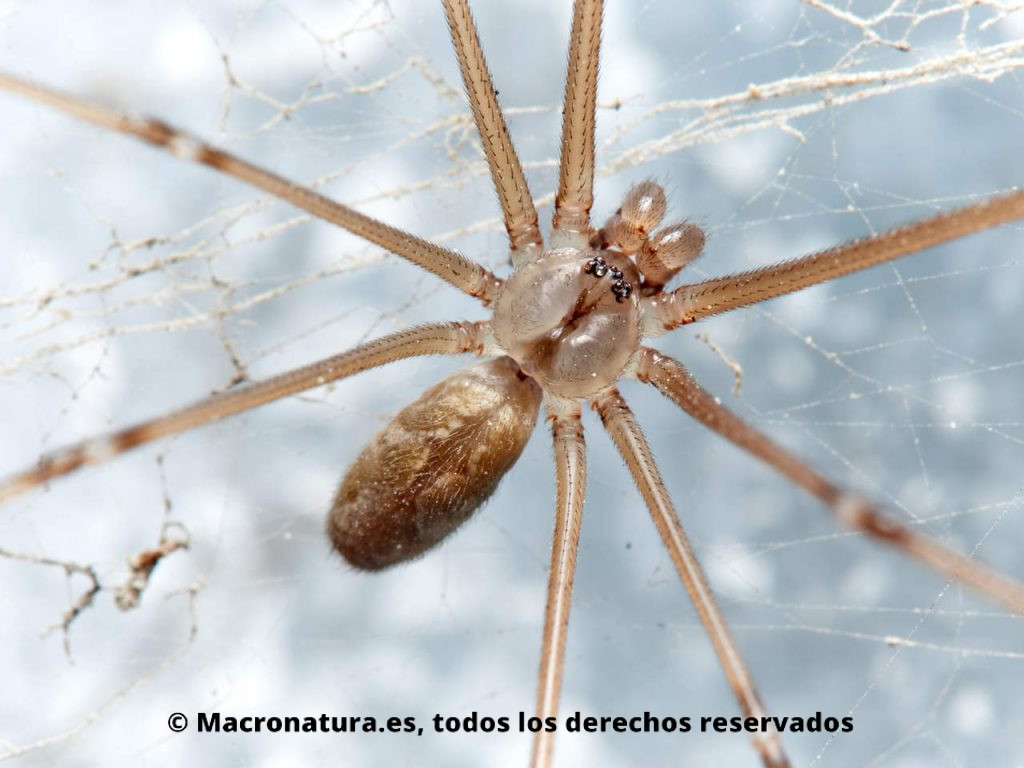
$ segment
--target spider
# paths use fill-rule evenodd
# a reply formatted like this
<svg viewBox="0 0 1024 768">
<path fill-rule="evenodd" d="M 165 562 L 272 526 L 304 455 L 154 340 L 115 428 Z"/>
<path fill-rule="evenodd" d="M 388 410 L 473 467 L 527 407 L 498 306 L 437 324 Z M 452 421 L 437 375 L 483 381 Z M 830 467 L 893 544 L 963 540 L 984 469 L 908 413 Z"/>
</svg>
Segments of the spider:
<svg viewBox="0 0 1024 768">
<path fill-rule="evenodd" d="M 649 253 L 647 263 L 650 268 L 645 270 L 645 279 L 641 280 L 639 275 L 627 274 L 625 282 L 622 278 L 610 279 L 611 275 L 603 275 L 597 274 L 603 269 L 598 269 L 598 265 L 594 263 L 595 257 L 588 254 L 586 260 L 579 256 L 572 264 L 573 278 L 589 298 L 583 302 L 583 309 L 573 310 L 583 318 L 594 314 L 585 303 L 588 301 L 596 301 L 602 308 L 607 309 L 610 316 L 619 316 L 614 313 L 622 311 L 617 307 L 624 304 L 628 307 L 640 307 L 645 299 L 649 301 L 657 297 L 656 288 L 651 285 L 652 281 L 648 279 L 648 275 L 655 274 L 658 268 L 657 261 L 651 261 Z M 578 239 L 574 242 L 571 237 L 565 241 L 578 247 L 583 247 L 583 242 L 578 238 L 581 236 L 597 245 L 597 238 L 602 237 L 606 239 L 621 239 L 623 234 L 613 234 L 618 225 L 614 225 L 605 228 L 603 236 L 589 231 L 589 227 L 577 226 L 583 231 L 576 233 Z M 556 433 L 564 436 L 567 422 L 572 423 L 574 416 L 571 408 L 568 414 L 559 412 L 557 407 L 551 405 L 556 409 L 552 416 L 556 429 Z M 180 155 L 194 155 L 195 146 L 186 141 L 176 141 L 175 145 Z M 633 197 L 638 196 L 643 199 L 657 198 L 658 192 L 650 187 L 641 187 L 639 193 Z M 522 301 L 528 302 L 535 301 L 539 298 L 532 294 L 529 289 L 513 295 L 517 301 L 523 296 Z M 610 409 L 618 404 L 608 400 L 601 400 L 603 415 L 607 418 L 611 418 L 614 426 L 615 419 L 608 415 Z M 611 347 L 607 354 L 615 354 L 624 348 L 626 352 L 632 354 L 633 350 L 619 344 L 619 334 L 616 338 L 616 344 Z M 538 748 L 538 759 L 543 759 L 551 742 L 541 741 Z M 610 385 L 626 370 L 626 366 L 633 365 L 639 365 L 634 358 L 633 363 L 626 363 L 621 370 L 616 371 L 613 380 L 605 383 Z M 534 277 L 523 271 L 526 267 L 520 267 L 520 271 L 514 274 L 528 276 L 521 279 L 527 280 L 530 287 L 535 282 Z M 521 356 L 520 365 L 526 365 L 528 361 L 535 361 L 536 355 L 533 353 Z M 505 315 L 506 319 L 510 317 L 514 319 L 522 316 L 522 311 L 517 309 L 508 311 Z M 93 450 L 91 454 L 95 455 L 108 453 L 109 444 L 99 444 L 101 450 Z M 846 504 L 843 509 L 848 515 L 859 508 L 859 506 Z M 387 548 L 393 557 L 394 539 L 388 538 L 385 543 Z M 699 239 L 693 230 L 681 230 L 680 232 L 690 231 L 688 239 L 692 246 L 695 238 Z M 644 370 L 638 367 L 633 371 L 643 379 L 649 376 Z M 508 181 L 507 167 L 498 176 L 499 185 L 502 180 Z M 1003 205 L 1019 205 L 1019 197 L 1004 198 L 1010 202 Z M 471 293 L 480 290 L 485 290 L 487 281 L 472 288 Z M 558 388 L 559 382 L 548 381 L 546 386 L 549 390 Z M 514 236 L 513 241 L 521 234 L 517 229 L 518 224 L 514 222 L 512 228 Z M 629 272 L 628 265 L 618 261 L 623 271 Z M 762 750 L 775 750 L 776 746 L 766 746 L 762 743 Z M 621 286 L 623 282 L 630 287 L 632 291 L 624 291 Z M 500 299 L 496 295 L 493 299 L 493 304 L 500 305 Z M 521 254 L 529 248 L 520 247 L 515 250 Z M 543 378 L 542 371 L 534 371 L 535 376 Z M 596 391 L 585 393 L 589 396 L 595 396 L 600 393 Z M 125 438 L 122 442 L 126 445 L 133 441 L 129 438 Z M 696 248 L 690 247 L 687 254 L 692 255 Z M 585 122 L 591 123 L 593 119 L 591 115 Z M 483 90 L 485 94 L 492 89 L 488 87 Z M 377 562 L 363 564 L 366 565 L 377 565 Z M 373 470 L 367 470 L 368 474 L 373 475 Z M 627 214 L 631 205 L 626 205 Z M 771 759 L 778 763 L 778 757 Z M 624 419 L 621 411 L 616 411 Z M 591 374 L 595 374 L 599 371 L 590 371 Z M 594 222 L 597 226 L 603 222 Z M 615 285 L 621 285 L 617 291 Z M 498 306 L 495 311 L 499 311 L 501 306 Z M 525 382 L 517 376 L 517 380 Z M 748 705 L 752 701 L 748 698 Z M 658 206 L 657 201 L 653 205 Z M 564 212 L 566 206 L 562 206 Z M 507 296 L 513 296 L 510 292 Z M 592 359 L 591 355 L 586 359 Z M 549 401 L 554 400 L 550 396 Z M 485 494 L 482 490 L 479 494 Z M 639 207 L 647 204 L 643 203 Z M 554 394 L 549 391 L 549 395 Z M 609 391 L 608 396 L 612 396 Z"/>
</svg>

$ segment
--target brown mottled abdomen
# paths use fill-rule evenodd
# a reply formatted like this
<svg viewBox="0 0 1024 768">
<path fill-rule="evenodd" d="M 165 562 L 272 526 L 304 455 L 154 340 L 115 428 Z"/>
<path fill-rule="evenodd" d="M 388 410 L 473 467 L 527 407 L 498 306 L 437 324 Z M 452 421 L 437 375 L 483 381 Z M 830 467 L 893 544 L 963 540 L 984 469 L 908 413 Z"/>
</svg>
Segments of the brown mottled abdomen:
<svg viewBox="0 0 1024 768">
<path fill-rule="evenodd" d="M 493 493 L 504 474 L 517 460 L 534 428 L 541 397 L 540 389 L 510 358 L 504 357 L 467 368 L 437 384 L 404 409 L 371 440 L 347 472 L 336 495 L 328 519 L 328 533 L 335 548 L 351 565 L 368 570 L 381 569 L 417 556 L 447 536 Z"/>
</svg>

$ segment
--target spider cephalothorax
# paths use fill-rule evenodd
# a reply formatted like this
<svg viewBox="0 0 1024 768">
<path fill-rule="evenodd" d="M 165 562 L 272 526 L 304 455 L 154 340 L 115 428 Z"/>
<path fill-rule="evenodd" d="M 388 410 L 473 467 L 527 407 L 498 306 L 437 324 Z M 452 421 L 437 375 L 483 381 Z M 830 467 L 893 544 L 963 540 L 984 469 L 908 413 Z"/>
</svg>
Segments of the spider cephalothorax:
<svg viewBox="0 0 1024 768">
<path fill-rule="evenodd" d="M 403 409 L 367 446 L 342 481 L 330 513 L 328 532 L 338 552 L 357 567 L 376 570 L 421 554 L 453 530 L 492 493 L 532 433 L 542 401 L 553 433 L 557 497 L 536 713 L 542 720 L 556 717 L 586 475 L 581 407 L 588 402 L 597 412 L 630 471 L 710 640 L 744 717 L 760 721 L 767 711 L 684 533 L 640 427 L 615 385 L 629 377 L 650 384 L 698 421 L 761 460 L 819 499 L 839 521 L 889 544 L 1016 611 L 1024 613 L 1024 586 L 888 518 L 867 500 L 847 492 L 728 410 L 695 381 L 682 364 L 647 346 L 643 341 L 702 318 L 767 300 L 1024 216 L 1024 191 L 1016 191 L 798 259 L 669 289 L 667 283 L 703 250 L 704 234 L 685 221 L 658 229 L 667 207 L 663 190 L 651 181 L 635 185 L 603 227 L 592 226 L 596 81 L 602 14 L 602 0 L 575 1 L 564 102 L 558 188 L 550 236 L 545 244 L 538 226 L 538 215 L 499 106 L 466 0 L 443 0 L 468 97 L 503 213 L 514 271 L 503 280 L 464 255 L 387 225 L 153 119 L 135 119 L 16 77 L 0 74 L 0 87 L 141 140 L 255 186 L 362 237 L 426 269 L 494 311 L 486 321 L 440 322 L 400 331 L 307 366 L 197 402 L 178 411 L 58 451 L 0 484 L 0 502 L 147 442 L 410 356 L 472 354 L 493 358 L 449 377 Z M 766 726 L 753 739 L 765 766 L 788 765 L 778 733 Z M 554 731 L 542 730 L 535 735 L 533 762 L 545 766 L 552 757 Z"/>
<path fill-rule="evenodd" d="M 637 300 L 620 301 L 606 283 L 587 274 L 586 267 L 595 257 L 593 251 L 565 248 L 545 252 L 542 257 L 519 266 L 508 278 L 495 304 L 492 324 L 495 342 L 549 393 L 568 398 L 585 398 L 602 390 L 618 379 L 640 343 L 640 312 Z M 637 279 L 636 268 L 627 258 L 608 252 L 608 260 L 630 278 Z"/>
</svg>

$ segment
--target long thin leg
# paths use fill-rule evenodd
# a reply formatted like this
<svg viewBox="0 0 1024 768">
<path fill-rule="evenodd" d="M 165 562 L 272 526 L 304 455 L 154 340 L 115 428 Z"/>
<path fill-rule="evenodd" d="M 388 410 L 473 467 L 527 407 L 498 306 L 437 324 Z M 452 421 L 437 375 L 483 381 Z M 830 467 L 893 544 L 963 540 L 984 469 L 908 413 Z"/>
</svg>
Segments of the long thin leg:
<svg viewBox="0 0 1024 768">
<path fill-rule="evenodd" d="M 599 0 L 575 0 L 563 110 L 560 170 L 553 222 L 555 240 L 552 245 L 585 243 L 591 233 L 589 212 L 593 203 L 594 153 L 594 129 L 596 114 L 596 92 L 603 3 Z"/>
<path fill-rule="evenodd" d="M 537 715 L 542 720 L 557 717 L 564 660 L 564 656 L 585 492 L 585 450 L 583 429 L 578 406 L 574 405 L 571 411 L 563 412 L 549 404 L 548 413 L 551 420 L 554 441 L 557 489 L 555 526 L 548 583 L 544 633 L 538 682 Z M 551 764 L 556 733 L 541 729 L 534 737 L 531 765 L 535 768 L 545 767 Z"/>
<path fill-rule="evenodd" d="M 510 138 L 509 133 L 483 53 L 476 28 L 467 0 L 443 0 L 452 39 L 458 58 L 464 84 L 502 210 L 512 253 L 523 252 L 529 257 L 542 250 L 542 240 L 538 225 L 538 216 L 520 163 Z"/>
<path fill-rule="evenodd" d="M 681 363 L 646 347 L 641 354 L 637 374 L 639 379 L 650 383 L 698 421 L 763 461 L 822 501 L 843 526 L 864 532 L 890 545 L 937 571 L 945 577 L 959 581 L 991 600 L 1001 603 L 1018 613 L 1024 614 L 1024 585 L 982 564 L 962 556 L 929 537 L 921 535 L 890 519 L 857 494 L 843 490 L 723 406 L 697 382 Z"/>
<path fill-rule="evenodd" d="M 196 137 L 178 130 L 157 119 L 142 117 L 135 118 L 82 100 L 68 94 L 0 72 L 0 88 L 13 92 L 87 122 L 128 135 L 165 150 L 177 157 L 210 167 L 251 185 L 390 251 L 433 273 L 460 290 L 488 304 L 493 300 L 501 281 L 489 271 L 461 254 L 383 223 L 208 144 Z"/>
<path fill-rule="evenodd" d="M 647 313 L 653 312 L 664 330 L 744 306 L 755 304 L 956 239 L 985 230 L 1024 216 L 1024 188 L 978 203 L 956 209 L 875 235 L 774 265 L 682 286 L 674 291 L 650 298 Z"/>
<path fill-rule="evenodd" d="M 763 717 L 766 713 L 746 664 L 743 660 L 682 527 L 646 441 L 633 414 L 616 389 L 596 399 L 594 406 L 627 465 L 640 491 L 684 585 L 711 640 L 724 672 L 745 717 Z M 754 744 L 766 768 L 778 768 L 789 765 L 777 732 L 769 731 L 754 736 Z"/>
<path fill-rule="evenodd" d="M 0 482 L 0 503 L 42 485 L 51 479 L 66 475 L 84 466 L 100 463 L 148 442 L 197 427 L 284 397 L 338 380 L 365 370 L 413 356 L 440 354 L 483 353 L 485 324 L 478 322 L 450 322 L 425 325 L 406 330 L 360 345 L 348 351 L 278 376 L 196 402 L 170 414 L 105 435 L 89 438 L 44 456 L 37 465 Z"/>
</svg>

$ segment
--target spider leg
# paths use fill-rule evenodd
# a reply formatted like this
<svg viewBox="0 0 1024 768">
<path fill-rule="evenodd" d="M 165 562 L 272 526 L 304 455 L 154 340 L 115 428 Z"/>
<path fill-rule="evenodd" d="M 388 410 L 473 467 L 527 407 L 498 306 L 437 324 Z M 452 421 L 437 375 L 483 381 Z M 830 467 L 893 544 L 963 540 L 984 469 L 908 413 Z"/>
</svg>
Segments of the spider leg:
<svg viewBox="0 0 1024 768">
<path fill-rule="evenodd" d="M 758 303 L 919 251 L 961 237 L 985 230 L 1024 216 L 1024 188 L 977 203 L 955 209 L 871 236 L 774 265 L 682 286 L 675 290 L 647 300 L 646 313 L 658 322 L 647 324 L 653 328 L 660 325 L 660 332 L 740 307 Z"/>
<path fill-rule="evenodd" d="M 651 384 L 695 419 L 766 463 L 822 501 L 844 527 L 862 531 L 894 547 L 945 576 L 968 586 L 989 599 L 1001 603 L 1017 613 L 1024 614 L 1024 585 L 949 549 L 932 538 L 917 533 L 885 516 L 865 499 L 836 485 L 716 401 L 712 395 L 704 390 L 681 363 L 650 348 L 641 351 L 636 377 Z"/>
<path fill-rule="evenodd" d="M 486 324 L 478 322 L 451 322 L 423 325 L 368 342 L 345 352 L 280 375 L 202 400 L 162 417 L 143 422 L 115 432 L 86 439 L 42 457 L 36 466 L 0 481 L 0 504 L 56 478 L 69 474 L 81 467 L 101 463 L 145 443 L 194 428 L 290 395 L 335 381 L 369 369 L 414 356 L 440 354 L 483 353 Z"/>
<path fill-rule="evenodd" d="M 601 0 L 575 0 L 563 110 L 559 183 L 553 219 L 553 246 L 560 247 L 566 245 L 585 246 L 591 231 L 589 212 L 593 204 L 594 148 L 594 133 L 599 49 L 603 4 Z"/>
<path fill-rule="evenodd" d="M 564 654 L 584 501 L 586 467 L 583 429 L 578 405 L 573 404 L 568 408 L 560 408 L 549 401 L 548 414 L 551 421 L 554 443 L 557 488 L 555 526 L 549 575 L 544 631 L 538 683 L 537 716 L 542 720 L 557 717 L 564 660 Z M 542 728 L 534 736 L 531 766 L 547 766 L 551 764 L 556 733 Z"/>
<path fill-rule="evenodd" d="M 443 0 L 452 39 L 458 58 L 465 88 L 503 213 L 513 255 L 521 254 L 528 258 L 540 253 L 543 243 L 538 226 L 538 216 L 520 163 L 510 138 L 509 133 L 483 53 L 474 21 L 467 0 Z"/>
<path fill-rule="evenodd" d="M 502 281 L 489 271 L 461 254 L 386 224 L 208 144 L 196 137 L 176 129 L 157 119 L 145 117 L 133 117 L 77 98 L 71 95 L 0 72 L 0 87 L 56 109 L 71 116 L 117 132 L 126 134 L 167 151 L 176 157 L 205 165 L 266 192 L 400 256 L 431 272 L 460 290 L 489 305 Z"/>
<path fill-rule="evenodd" d="M 724 672 L 745 717 L 765 717 L 766 713 L 752 678 L 718 606 L 701 567 L 684 532 L 644 436 L 632 412 L 615 388 L 595 400 L 594 405 L 641 493 L 683 583 L 710 638 Z M 754 744 L 766 768 L 779 768 L 790 765 L 777 731 L 771 730 L 754 735 Z"/>
</svg>

